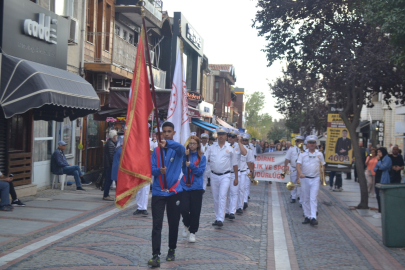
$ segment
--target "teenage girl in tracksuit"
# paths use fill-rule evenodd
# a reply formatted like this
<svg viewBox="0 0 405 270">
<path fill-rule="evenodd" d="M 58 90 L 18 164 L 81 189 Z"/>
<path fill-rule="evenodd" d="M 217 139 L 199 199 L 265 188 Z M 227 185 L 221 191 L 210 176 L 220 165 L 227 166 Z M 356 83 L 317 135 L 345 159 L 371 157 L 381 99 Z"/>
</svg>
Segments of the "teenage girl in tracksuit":
<svg viewBox="0 0 405 270">
<path fill-rule="evenodd" d="M 195 242 L 195 234 L 198 230 L 202 203 L 202 197 L 204 192 L 203 185 L 203 176 L 206 166 L 206 158 L 201 151 L 200 146 L 200 139 L 194 135 L 189 138 L 188 150 L 187 148 L 183 157 L 182 169 L 183 175 L 181 182 L 183 189 L 181 201 L 181 211 L 184 226 L 183 237 L 187 237 L 189 233 L 189 242 Z"/>
</svg>

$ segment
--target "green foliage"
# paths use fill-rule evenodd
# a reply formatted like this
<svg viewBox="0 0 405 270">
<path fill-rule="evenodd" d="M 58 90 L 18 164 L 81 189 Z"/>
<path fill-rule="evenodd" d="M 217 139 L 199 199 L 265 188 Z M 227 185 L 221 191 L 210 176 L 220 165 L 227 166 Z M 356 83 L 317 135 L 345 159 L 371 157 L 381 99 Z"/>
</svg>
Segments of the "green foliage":
<svg viewBox="0 0 405 270">
<path fill-rule="evenodd" d="M 258 125 L 260 121 L 259 112 L 263 109 L 265 102 L 265 97 L 263 93 L 258 91 L 257 91 L 252 94 L 247 96 L 247 101 L 245 104 L 245 110 L 247 114 L 247 125 L 255 127 L 258 127 Z"/>
<path fill-rule="evenodd" d="M 284 137 L 289 137 L 287 136 L 288 134 L 286 128 L 280 127 L 281 126 L 277 126 L 273 127 L 268 131 L 267 136 L 268 139 L 273 141 L 282 139 Z"/>
<path fill-rule="evenodd" d="M 247 134 L 248 132 L 251 136 L 252 137 L 257 139 L 261 139 L 261 136 L 258 130 L 253 127 L 249 127 L 248 125 L 247 130 Z"/>
</svg>

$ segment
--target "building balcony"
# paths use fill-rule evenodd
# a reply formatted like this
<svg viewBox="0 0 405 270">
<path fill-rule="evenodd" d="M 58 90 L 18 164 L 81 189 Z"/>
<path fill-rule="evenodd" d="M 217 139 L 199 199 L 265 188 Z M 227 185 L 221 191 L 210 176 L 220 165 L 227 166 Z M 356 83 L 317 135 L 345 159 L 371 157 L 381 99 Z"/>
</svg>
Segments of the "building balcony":
<svg viewBox="0 0 405 270">
<path fill-rule="evenodd" d="M 116 0 L 115 11 L 118 13 L 122 14 L 141 27 L 142 23 L 142 6 L 144 9 L 144 13 L 146 20 L 146 27 L 156 27 L 160 28 L 162 23 L 163 18 L 162 13 L 163 1 L 161 0 Z"/>
<path fill-rule="evenodd" d="M 119 36 L 118 35 L 104 32 L 87 32 L 87 41 L 85 44 L 85 63 L 84 65 L 86 70 L 109 73 L 113 78 L 120 79 L 133 79 L 133 72 L 135 65 L 137 51 L 137 47 L 131 44 Z M 166 72 L 155 67 L 152 67 L 152 73 L 154 78 L 155 86 L 163 89 L 165 88 Z"/>
</svg>

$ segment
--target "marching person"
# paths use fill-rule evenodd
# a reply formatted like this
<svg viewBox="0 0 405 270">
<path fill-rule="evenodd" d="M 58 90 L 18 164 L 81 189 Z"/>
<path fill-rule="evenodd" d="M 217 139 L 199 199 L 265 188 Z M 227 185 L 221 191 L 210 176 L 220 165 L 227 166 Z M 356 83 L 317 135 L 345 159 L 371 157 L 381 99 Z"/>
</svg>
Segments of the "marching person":
<svg viewBox="0 0 405 270">
<path fill-rule="evenodd" d="M 204 155 L 206 151 L 207 151 L 209 146 L 208 141 L 209 135 L 206 133 L 202 133 L 201 135 L 201 139 L 200 150 Z M 210 176 L 210 167 L 209 162 L 206 162 L 206 167 L 203 176 L 203 189 L 206 190 L 207 183 Z"/>
<path fill-rule="evenodd" d="M 284 168 L 284 173 L 287 173 L 287 167 L 289 163 L 291 167 L 290 170 L 290 175 L 291 181 L 295 184 L 297 184 L 297 171 L 296 166 L 298 158 L 301 152 L 301 151 L 298 146 L 301 142 L 302 144 L 304 139 L 302 136 L 298 135 L 296 136 L 295 137 L 295 143 L 294 147 L 289 148 L 285 157 Z M 301 188 L 297 187 L 292 190 L 291 191 L 291 203 L 295 203 L 298 197 L 300 197 L 300 189 Z"/>
<path fill-rule="evenodd" d="M 225 213 L 225 218 L 235 219 L 235 216 L 239 193 L 239 189 L 244 188 L 244 184 L 241 180 L 240 175 L 240 171 L 238 171 L 238 184 L 235 186 L 231 184 L 228 191 L 228 195 Z M 246 161 L 247 150 L 243 145 L 241 140 L 239 136 L 239 131 L 235 129 L 230 129 L 228 135 L 228 141 L 231 146 L 234 150 L 238 164 L 238 168 L 240 168 L 242 161 L 242 156 L 244 156 Z M 234 181 L 236 172 L 231 172 L 231 177 L 230 182 L 232 183 Z M 241 199 L 243 200 L 243 191 Z"/>
<path fill-rule="evenodd" d="M 302 224 L 318 225 L 318 221 L 316 220 L 317 214 L 317 197 L 319 189 L 320 183 L 320 177 L 322 173 L 324 173 L 325 168 L 324 167 L 325 163 L 324 159 L 323 154 L 316 149 L 317 143 L 317 136 L 313 135 L 306 136 L 307 148 L 304 152 L 299 155 L 297 162 L 297 172 L 300 178 L 297 182 L 299 185 L 301 182 L 301 198 L 305 219 Z"/>
<path fill-rule="evenodd" d="M 247 154 L 241 157 L 242 160 L 239 168 L 240 170 L 240 175 L 239 179 L 242 184 L 239 184 L 240 188 L 239 189 L 239 194 L 236 213 L 242 214 L 244 209 L 245 211 L 248 206 L 248 201 L 250 193 L 250 186 L 251 182 L 249 176 L 252 176 L 254 171 L 255 154 L 255 150 L 251 148 L 248 144 L 249 139 L 251 134 L 244 133 L 242 137 L 242 141 L 243 145 L 247 148 Z"/>
<path fill-rule="evenodd" d="M 238 186 L 238 165 L 234 149 L 226 142 L 228 129 L 224 127 L 219 127 L 216 129 L 218 137 L 218 142 L 209 147 L 206 156 L 211 167 L 211 179 L 212 193 L 214 201 L 215 217 L 216 219 L 212 225 L 222 227 L 223 225 L 226 204 L 227 194 L 230 185 L 231 171 L 234 171 L 235 178 L 232 184 L 234 186 Z"/>
<path fill-rule="evenodd" d="M 180 181 L 183 189 L 181 200 L 181 214 L 183 218 L 184 229 L 183 233 L 183 237 L 187 237 L 189 233 L 189 242 L 195 242 L 196 240 L 195 235 L 198 230 L 203 196 L 204 192 L 203 185 L 203 176 L 206 170 L 206 158 L 201 150 L 201 146 L 199 138 L 193 134 L 189 139 L 188 149 L 185 150 L 185 155 L 183 156 L 182 169 L 184 175 Z"/>
<path fill-rule="evenodd" d="M 152 251 L 153 257 L 148 261 L 148 265 L 155 267 L 160 267 L 160 262 L 161 236 L 165 207 L 169 228 L 169 234 L 168 238 L 169 250 L 165 260 L 170 261 L 175 261 L 175 251 L 177 244 L 180 215 L 180 206 L 181 193 L 183 189 L 179 180 L 185 147 L 179 143 L 172 140 L 175 134 L 173 122 L 164 122 L 162 126 L 164 139 L 159 143 L 159 147 L 155 148 L 151 158 L 152 174 L 154 178 L 152 189 L 152 201 L 151 205 L 153 222 L 152 235 Z M 163 155 L 161 157 L 160 148 L 163 148 Z M 162 165 L 162 160 L 164 160 L 164 168 Z"/>
</svg>

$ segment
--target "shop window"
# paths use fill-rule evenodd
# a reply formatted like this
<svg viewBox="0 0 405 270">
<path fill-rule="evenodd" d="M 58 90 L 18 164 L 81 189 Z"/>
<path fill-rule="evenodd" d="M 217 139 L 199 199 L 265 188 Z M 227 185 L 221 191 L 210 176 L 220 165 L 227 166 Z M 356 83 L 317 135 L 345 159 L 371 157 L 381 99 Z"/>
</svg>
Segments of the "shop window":
<svg viewBox="0 0 405 270">
<path fill-rule="evenodd" d="M 67 143 L 65 151 L 64 150 L 65 155 L 72 154 L 73 154 L 72 147 L 73 143 L 72 130 L 73 130 L 72 123 L 69 118 L 65 118 L 63 122 L 61 123 L 60 128 L 58 132 L 60 136 L 60 140 L 62 140 L 66 142 Z"/>
<path fill-rule="evenodd" d="M 9 137 L 9 151 L 23 151 L 25 150 L 26 140 L 24 129 L 26 125 L 25 119 L 23 115 L 16 115 L 11 118 L 10 122 Z"/>
<path fill-rule="evenodd" d="M 53 121 L 44 121 L 40 120 L 34 122 L 34 149 L 33 154 L 34 162 L 38 162 L 43 161 L 50 160 L 53 152 L 55 151 L 54 146 L 53 125 Z"/>
<path fill-rule="evenodd" d="M 99 134 L 99 121 L 94 121 L 93 119 L 93 115 L 88 115 L 87 118 L 87 138 L 88 142 L 87 144 L 88 148 L 92 148 L 97 147 L 100 145 Z"/>
</svg>

